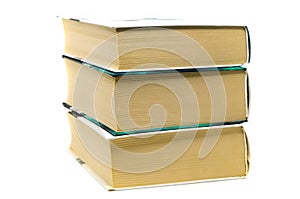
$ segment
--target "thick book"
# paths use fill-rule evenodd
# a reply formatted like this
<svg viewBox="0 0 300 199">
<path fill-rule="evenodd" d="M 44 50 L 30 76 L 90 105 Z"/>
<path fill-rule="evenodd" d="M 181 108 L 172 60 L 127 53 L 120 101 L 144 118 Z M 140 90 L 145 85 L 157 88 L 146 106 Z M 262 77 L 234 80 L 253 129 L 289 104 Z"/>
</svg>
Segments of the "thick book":
<svg viewBox="0 0 300 199">
<path fill-rule="evenodd" d="M 247 175 L 249 167 L 249 152 L 246 134 L 242 126 L 238 125 L 234 125 L 174 131 L 157 132 L 118 136 L 114 136 L 82 117 L 77 113 L 72 111 L 67 114 L 69 120 L 72 137 L 70 146 L 70 150 L 77 160 L 81 164 L 100 182 L 109 190 L 123 189 L 137 187 L 196 182 L 200 181 L 242 178 Z"/>
<path fill-rule="evenodd" d="M 240 67 L 203 68 L 200 70 L 189 69 L 181 70 L 174 70 L 139 72 L 134 71 L 123 73 L 120 72 L 116 73 L 84 62 L 70 57 L 64 56 L 68 75 L 68 96 L 66 102 L 69 106 L 82 112 L 93 121 L 98 123 L 114 135 L 136 133 L 140 132 L 209 126 L 226 124 L 239 123 L 246 121 L 248 116 L 248 78 L 246 68 Z"/>
<path fill-rule="evenodd" d="M 150 23 L 146 20 L 137 21 L 133 20 L 124 21 L 121 23 L 101 23 L 69 19 L 62 19 L 65 33 L 65 53 L 87 62 L 116 71 L 160 69 L 165 68 L 180 68 L 216 66 L 233 66 L 245 64 L 250 61 L 250 43 L 248 31 L 246 26 L 204 26 L 186 23 L 180 20 L 176 21 L 166 20 L 154 20 Z"/>
</svg>

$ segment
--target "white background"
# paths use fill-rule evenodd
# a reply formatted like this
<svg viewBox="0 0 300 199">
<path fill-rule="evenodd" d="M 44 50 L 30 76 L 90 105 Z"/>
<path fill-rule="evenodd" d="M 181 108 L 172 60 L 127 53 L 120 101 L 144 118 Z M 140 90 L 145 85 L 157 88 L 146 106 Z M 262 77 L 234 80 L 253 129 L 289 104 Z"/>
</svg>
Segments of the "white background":
<svg viewBox="0 0 300 199">
<path fill-rule="evenodd" d="M 125 198 L 156 198 L 160 197 L 179 198 L 195 197 L 200 198 L 239 198 L 274 197 L 299 198 L 299 161 L 300 143 L 299 116 L 300 110 L 299 99 L 299 64 L 300 48 L 299 7 L 295 1 L 286 0 L 282 1 L 193 1 L 185 0 L 178 3 L 174 1 L 82 1 L 17 1 L 11 1 L 0 6 L 1 24 L 0 48 L 1 52 L 0 90 L 1 94 L 0 131 L 0 198 Z M 249 26 L 252 43 L 252 60 L 248 67 L 251 85 L 251 105 L 249 122 L 246 127 L 251 146 L 252 161 L 249 175 L 247 179 L 162 187 L 112 192 L 108 192 L 76 162 L 67 151 L 70 140 L 68 123 L 61 102 L 65 100 L 67 91 L 65 69 L 61 57 L 63 46 L 63 28 L 57 16 L 87 16 L 94 15 L 104 18 L 117 18 L 121 19 L 150 17 L 195 19 L 204 24 L 240 24 Z"/>
</svg>

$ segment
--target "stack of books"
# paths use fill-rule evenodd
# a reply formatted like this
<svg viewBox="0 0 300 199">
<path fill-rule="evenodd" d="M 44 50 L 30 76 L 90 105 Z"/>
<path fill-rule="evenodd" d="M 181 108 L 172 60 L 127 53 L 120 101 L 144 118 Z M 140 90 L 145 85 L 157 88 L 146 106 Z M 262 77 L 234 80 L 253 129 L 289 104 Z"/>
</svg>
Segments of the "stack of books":
<svg viewBox="0 0 300 199">
<path fill-rule="evenodd" d="M 65 34 L 65 51 L 64 58 L 68 76 L 68 98 L 63 104 L 68 110 L 68 116 L 72 138 L 70 149 L 78 161 L 109 190 L 138 187 L 246 177 L 249 167 L 249 152 L 246 134 L 241 124 L 248 119 L 248 82 L 247 69 L 242 66 L 250 61 L 250 44 L 247 26 L 201 26 L 176 20 L 158 20 L 152 19 L 105 22 L 97 22 L 74 19 L 63 19 Z"/>
</svg>

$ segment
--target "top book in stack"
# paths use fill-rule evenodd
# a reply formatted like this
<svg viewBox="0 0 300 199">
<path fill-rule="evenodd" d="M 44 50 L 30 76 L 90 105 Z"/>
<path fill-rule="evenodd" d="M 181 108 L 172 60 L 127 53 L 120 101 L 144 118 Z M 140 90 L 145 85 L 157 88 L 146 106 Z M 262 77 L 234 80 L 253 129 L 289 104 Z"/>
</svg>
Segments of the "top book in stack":
<svg viewBox="0 0 300 199">
<path fill-rule="evenodd" d="M 248 31 L 246 26 L 206 26 L 190 25 L 188 22 L 183 25 L 172 25 L 183 23 L 183 21 L 177 20 L 166 20 L 116 21 L 105 26 L 105 22 L 101 25 L 91 22 L 86 22 L 82 20 L 67 19 L 63 19 L 63 23 L 65 31 L 65 50 L 66 54 L 79 59 L 114 72 L 126 71 L 131 70 L 140 71 L 157 69 L 174 68 L 178 69 L 195 67 L 199 68 L 204 67 L 208 67 L 239 66 L 249 62 L 250 58 L 250 45 Z"/>
</svg>

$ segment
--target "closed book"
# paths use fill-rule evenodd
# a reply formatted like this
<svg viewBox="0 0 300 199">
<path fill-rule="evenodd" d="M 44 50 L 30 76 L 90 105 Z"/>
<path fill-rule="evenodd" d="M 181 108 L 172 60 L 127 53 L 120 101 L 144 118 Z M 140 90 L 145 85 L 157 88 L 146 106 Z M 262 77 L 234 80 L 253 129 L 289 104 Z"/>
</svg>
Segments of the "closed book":
<svg viewBox="0 0 300 199">
<path fill-rule="evenodd" d="M 70 150 L 77 160 L 81 164 L 100 182 L 109 190 L 123 189 L 137 187 L 184 183 L 212 180 L 239 178 L 243 178 L 247 175 L 249 167 L 249 153 L 247 140 L 245 132 L 242 126 L 238 125 L 233 125 L 205 128 L 145 133 L 119 136 L 112 136 L 111 134 L 82 117 L 72 110 L 68 115 L 72 137 Z"/>
<path fill-rule="evenodd" d="M 209 66 L 232 66 L 241 65 L 249 62 L 250 58 L 250 46 L 248 30 L 246 26 L 203 26 L 191 23 L 187 23 L 182 20 L 131 20 L 107 23 L 84 20 L 63 19 L 63 23 L 65 34 L 65 53 L 96 65 L 108 68 L 114 71 L 143 70 L 147 70 L 155 68 L 183 68 Z"/>
<path fill-rule="evenodd" d="M 117 73 L 65 56 L 68 78 L 68 95 L 66 103 L 75 109 L 79 110 L 95 121 L 106 127 L 113 134 L 126 134 L 139 132 L 198 127 L 236 123 L 240 123 L 246 121 L 248 116 L 248 80 L 246 68 L 238 67 L 232 67 L 210 68 L 198 70 L 172 70 L 140 72 L 135 72 Z"/>
</svg>

